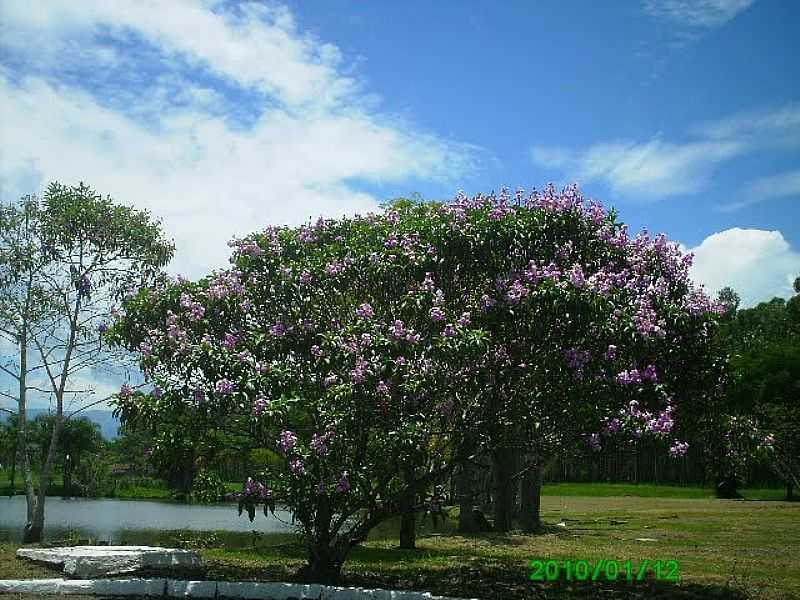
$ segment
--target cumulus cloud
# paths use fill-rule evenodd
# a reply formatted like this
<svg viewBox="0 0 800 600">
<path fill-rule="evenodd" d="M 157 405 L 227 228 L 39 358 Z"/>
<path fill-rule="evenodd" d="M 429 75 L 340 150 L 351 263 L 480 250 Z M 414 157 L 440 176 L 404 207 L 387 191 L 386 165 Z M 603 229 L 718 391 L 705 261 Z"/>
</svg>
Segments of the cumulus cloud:
<svg viewBox="0 0 800 600">
<path fill-rule="evenodd" d="M 167 234 L 175 238 L 178 253 L 170 270 L 196 277 L 226 263 L 228 239 L 273 224 L 297 224 L 318 216 L 333 216 L 376 210 L 379 201 L 356 182 L 380 183 L 427 179 L 455 189 L 455 178 L 473 167 L 476 148 L 436 136 L 381 110 L 364 83 L 349 75 L 339 49 L 300 31 L 289 9 L 276 5 L 181 1 L 128 3 L 52 1 L 46 5 L 12 1 L 2 2 L 4 67 L 0 71 L 0 119 L 4 143 L 0 160 L 0 189 L 4 200 L 35 191 L 51 179 L 73 184 L 79 179 L 122 202 L 148 209 L 163 220 Z M 48 44 L 30 44 L 30 39 L 48 39 Z"/>
<path fill-rule="evenodd" d="M 794 250 L 780 232 L 755 229 L 733 228 L 707 236 L 698 246 L 688 249 L 696 255 L 690 274 L 695 281 L 703 284 L 712 295 L 728 285 L 740 295 L 743 307 L 748 307 L 777 296 L 787 298 L 793 295 L 793 280 L 800 275 L 800 253 Z"/>
</svg>

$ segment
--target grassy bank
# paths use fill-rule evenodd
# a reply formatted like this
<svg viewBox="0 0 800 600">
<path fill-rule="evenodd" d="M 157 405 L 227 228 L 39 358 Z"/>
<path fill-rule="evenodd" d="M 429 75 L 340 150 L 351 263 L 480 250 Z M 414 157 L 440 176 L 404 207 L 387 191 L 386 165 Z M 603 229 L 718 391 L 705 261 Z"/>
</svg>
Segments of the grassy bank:
<svg viewBox="0 0 800 600">
<path fill-rule="evenodd" d="M 714 498 L 714 489 L 694 486 L 682 486 L 647 484 L 610 483 L 552 483 L 543 485 L 542 496 L 608 497 L 617 496 L 676 498 Z M 114 493 L 101 496 L 125 499 L 143 499 L 170 500 L 173 492 L 160 482 L 149 477 L 149 483 L 145 485 L 138 483 L 136 478 L 126 480 L 122 478 Z M 739 492 L 748 500 L 783 500 L 785 496 L 785 488 L 745 488 Z M 10 482 L 8 470 L 0 470 L 0 496 L 10 494 Z M 57 474 L 54 478 L 49 490 L 48 496 L 61 496 L 63 491 L 62 477 Z M 242 482 L 225 482 L 227 492 L 241 491 Z M 23 490 L 23 483 L 19 473 L 16 482 L 17 493 L 21 494 Z M 38 486 L 38 477 L 34 477 L 34 484 Z"/>
<path fill-rule="evenodd" d="M 99 497 L 124 499 L 163 500 L 167 501 L 173 499 L 173 491 L 161 482 L 153 478 L 120 477 L 114 490 L 98 496 Z M 63 480 L 61 474 L 56 473 L 48 490 L 48 496 L 59 497 L 63 495 Z M 0 470 L 0 496 L 7 496 L 11 494 L 10 474 L 8 470 Z M 226 492 L 240 491 L 242 487 L 242 482 L 225 482 Z M 17 473 L 15 489 L 18 495 L 24 493 L 24 481 L 20 473 Z M 34 474 L 34 486 L 38 487 L 39 479 L 38 474 Z"/>
<path fill-rule="evenodd" d="M 796 559 L 800 534 L 800 504 L 771 501 L 724 501 L 701 498 L 592 497 L 547 495 L 541 500 L 547 531 L 542 534 L 427 535 L 419 539 L 417 551 L 399 551 L 396 539 L 373 539 L 354 551 L 344 569 L 344 582 L 350 585 L 422 590 L 467 597 L 520 599 L 525 598 L 763 598 L 774 599 L 800 597 L 800 561 Z M 179 575 L 203 578 L 258 580 L 293 580 L 305 557 L 303 547 L 286 537 L 262 538 L 249 547 L 229 547 L 218 542 L 199 549 L 209 564 L 204 570 Z M 629 560 L 678 560 L 680 565 L 681 584 L 652 582 L 614 583 L 603 581 L 582 584 L 573 582 L 535 583 L 528 580 L 531 559 L 566 561 L 583 559 L 594 562 L 604 559 Z M 51 576 L 53 572 L 13 559 L 14 546 L 0 546 L 0 578 Z"/>
</svg>

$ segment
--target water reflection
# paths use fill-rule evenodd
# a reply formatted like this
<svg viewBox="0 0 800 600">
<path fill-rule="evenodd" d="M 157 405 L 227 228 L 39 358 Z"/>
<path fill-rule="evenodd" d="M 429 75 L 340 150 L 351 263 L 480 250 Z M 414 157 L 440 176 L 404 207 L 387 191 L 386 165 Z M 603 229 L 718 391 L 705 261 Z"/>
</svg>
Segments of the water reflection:
<svg viewBox="0 0 800 600">
<path fill-rule="evenodd" d="M 47 500 L 44 537 L 46 541 L 61 540 L 71 535 L 117 543 L 157 543 L 159 537 L 166 532 L 178 530 L 229 532 L 248 539 L 256 535 L 290 533 L 294 531 L 291 521 L 291 514 L 284 510 L 276 510 L 277 519 L 271 515 L 268 519 L 258 512 L 254 522 L 250 522 L 246 515 L 238 516 L 236 506 L 231 504 L 209 505 L 194 505 L 138 500 L 96 499 L 64 499 L 50 496 Z M 26 505 L 24 495 L 0 499 L 0 541 L 20 541 L 26 516 Z"/>
</svg>

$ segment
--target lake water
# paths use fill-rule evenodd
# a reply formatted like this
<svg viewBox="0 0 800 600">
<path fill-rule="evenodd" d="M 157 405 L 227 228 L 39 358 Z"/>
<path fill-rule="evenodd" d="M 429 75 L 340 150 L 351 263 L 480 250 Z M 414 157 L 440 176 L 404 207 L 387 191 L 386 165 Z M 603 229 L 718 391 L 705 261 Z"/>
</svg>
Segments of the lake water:
<svg viewBox="0 0 800 600">
<path fill-rule="evenodd" d="M 257 511 L 255 520 L 251 523 L 245 513 L 240 517 L 235 504 L 204 505 L 138 500 L 96 499 L 65 499 L 58 497 L 48 497 L 46 501 L 44 540 L 49 542 L 87 540 L 126 544 L 176 545 L 182 542 L 201 543 L 223 542 L 227 545 L 250 545 L 258 539 L 259 543 L 280 544 L 292 539 L 296 530 L 291 523 L 291 513 L 277 508 L 274 516 L 264 517 L 263 512 Z M 26 516 L 26 504 L 24 495 L 0 498 L 0 541 L 21 542 Z M 419 535 L 454 532 L 458 523 L 453 520 L 440 521 L 434 526 L 430 519 L 419 515 L 416 529 Z M 397 538 L 399 530 L 399 517 L 382 522 L 370 534 L 371 539 Z"/>
<path fill-rule="evenodd" d="M 201 505 L 135 500 L 99 499 L 67 499 L 48 497 L 46 501 L 44 537 L 46 541 L 62 540 L 71 535 L 86 539 L 101 540 L 117 543 L 154 543 L 171 540 L 167 532 L 185 531 L 196 532 L 220 531 L 229 534 L 225 536 L 243 541 L 253 539 L 255 532 L 283 538 L 294 531 L 289 511 L 276 510 L 276 517 L 264 517 L 263 512 L 257 512 L 255 520 L 251 523 L 244 512 L 240 517 L 235 504 Z M 0 541 L 20 541 L 26 518 L 26 504 L 24 495 L 0 498 Z"/>
</svg>

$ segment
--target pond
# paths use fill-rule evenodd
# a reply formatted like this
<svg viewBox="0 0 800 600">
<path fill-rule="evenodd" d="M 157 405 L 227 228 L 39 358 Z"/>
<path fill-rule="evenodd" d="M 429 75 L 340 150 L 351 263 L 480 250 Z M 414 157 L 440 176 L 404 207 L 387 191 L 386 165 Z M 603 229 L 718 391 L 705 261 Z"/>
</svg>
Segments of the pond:
<svg viewBox="0 0 800 600">
<path fill-rule="evenodd" d="M 292 534 L 291 513 L 278 509 L 275 517 L 265 518 L 262 512 L 257 512 L 255 521 L 251 523 L 245 514 L 239 517 L 236 504 L 198 505 L 139 500 L 98 499 L 66 499 L 48 496 L 46 503 L 44 539 L 48 541 L 64 540 L 69 537 L 131 544 L 169 542 L 175 539 L 175 532 L 202 532 L 216 531 L 227 537 L 243 541 L 270 534 L 282 538 Z M 26 517 L 26 504 L 24 495 L 0 498 L 0 541 L 20 541 Z"/>
<path fill-rule="evenodd" d="M 278 544 L 290 541 L 294 536 L 295 528 L 291 523 L 291 512 L 277 508 L 274 516 L 265 517 L 259 510 L 252 524 L 244 513 L 240 518 L 235 504 L 197 505 L 145 500 L 91 499 L 64 499 L 57 497 L 47 497 L 46 504 L 44 542 L 89 540 L 123 544 L 177 545 L 184 543 L 199 545 L 222 542 L 228 545 L 250 545 L 257 540 L 261 543 Z M 25 496 L 20 495 L 12 497 L 0 497 L 0 541 L 21 542 L 26 515 Z M 433 523 L 431 519 L 420 515 L 417 522 L 417 535 L 432 535 L 455 532 L 458 522 L 450 519 Z M 399 530 L 399 517 L 382 522 L 370 534 L 371 539 L 397 538 Z"/>
</svg>

